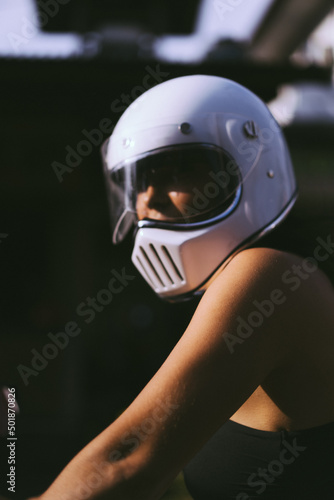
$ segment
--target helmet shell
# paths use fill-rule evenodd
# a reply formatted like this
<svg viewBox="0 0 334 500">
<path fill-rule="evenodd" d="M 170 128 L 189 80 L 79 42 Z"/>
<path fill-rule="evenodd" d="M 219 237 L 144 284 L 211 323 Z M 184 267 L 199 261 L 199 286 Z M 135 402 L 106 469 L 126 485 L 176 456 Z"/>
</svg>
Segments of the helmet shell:
<svg viewBox="0 0 334 500">
<path fill-rule="evenodd" d="M 221 77 L 204 75 L 191 75 L 170 80 L 156 86 L 146 92 L 130 105 L 119 120 L 105 150 L 105 164 L 107 173 L 137 156 L 160 148 L 185 144 L 209 144 L 224 149 L 233 160 L 230 175 L 240 175 L 241 183 L 229 210 L 220 215 L 199 223 L 163 226 L 156 221 L 138 221 L 132 260 L 145 279 L 160 297 L 175 300 L 204 289 L 210 278 L 237 252 L 275 227 L 291 209 L 296 198 L 296 181 L 286 141 L 279 126 L 262 100 L 240 84 Z M 206 197 L 206 186 L 203 186 L 203 196 Z"/>
</svg>

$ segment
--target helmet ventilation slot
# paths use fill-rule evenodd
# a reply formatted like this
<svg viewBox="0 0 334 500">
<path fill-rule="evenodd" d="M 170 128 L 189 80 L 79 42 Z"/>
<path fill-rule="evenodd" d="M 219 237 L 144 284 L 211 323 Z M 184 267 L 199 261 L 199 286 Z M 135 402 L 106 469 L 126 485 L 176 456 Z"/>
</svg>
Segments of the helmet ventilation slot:
<svg viewBox="0 0 334 500">
<path fill-rule="evenodd" d="M 174 284 L 174 282 L 160 257 L 156 249 L 153 245 L 152 243 L 149 245 L 152 251 L 158 260 L 165 273 L 169 280 L 171 284 Z"/>
<path fill-rule="evenodd" d="M 142 271 L 142 273 L 146 278 L 149 283 L 152 287 L 155 287 L 155 285 L 152 280 L 146 268 L 138 255 L 137 256 L 137 260 Z"/>
<path fill-rule="evenodd" d="M 184 279 L 181 274 L 168 249 L 164 246 L 155 247 L 151 242 L 146 248 L 140 245 L 139 248 L 141 256 L 137 254 L 136 258 L 148 281 L 155 288 L 167 288 L 174 285 L 180 284 L 180 282 L 184 282 Z"/>
<path fill-rule="evenodd" d="M 172 265 L 175 272 L 180 280 L 183 281 L 184 279 L 175 262 L 171 256 L 168 250 L 165 246 L 161 246 L 162 249 L 169 261 Z"/>
<path fill-rule="evenodd" d="M 151 273 L 149 271 L 150 269 L 152 273 L 153 271 L 153 277 L 155 277 L 158 281 L 160 284 L 160 286 L 164 287 L 165 285 L 152 261 L 145 250 L 141 245 L 140 248 L 146 263 L 148 264 L 148 268 L 146 268 L 146 274 L 149 274 L 150 276 L 150 281 L 152 281 L 151 277 Z"/>
</svg>

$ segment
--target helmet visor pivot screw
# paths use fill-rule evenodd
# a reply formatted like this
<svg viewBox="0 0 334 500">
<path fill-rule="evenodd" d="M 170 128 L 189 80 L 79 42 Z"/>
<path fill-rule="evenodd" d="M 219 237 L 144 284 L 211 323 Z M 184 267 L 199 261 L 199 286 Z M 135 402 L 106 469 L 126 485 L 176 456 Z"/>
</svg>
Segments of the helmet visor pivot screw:
<svg viewBox="0 0 334 500">
<path fill-rule="evenodd" d="M 251 120 L 248 121 L 244 123 L 244 131 L 247 137 L 253 139 L 257 138 L 258 137 L 258 133 L 257 126 L 255 122 Z"/>
</svg>

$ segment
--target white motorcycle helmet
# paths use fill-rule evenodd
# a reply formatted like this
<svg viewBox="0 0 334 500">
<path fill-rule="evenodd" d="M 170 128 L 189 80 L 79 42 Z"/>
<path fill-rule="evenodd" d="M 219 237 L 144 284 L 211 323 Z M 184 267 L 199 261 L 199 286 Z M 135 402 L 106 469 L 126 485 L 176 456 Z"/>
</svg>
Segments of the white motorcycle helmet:
<svg viewBox="0 0 334 500">
<path fill-rule="evenodd" d="M 296 182 L 288 149 L 281 130 L 265 104 L 254 94 L 239 84 L 218 76 L 194 75 L 169 80 L 147 91 L 130 105 L 119 120 L 110 138 L 103 146 L 103 157 L 111 210 L 111 219 L 114 243 L 120 243 L 134 227 L 135 237 L 132 261 L 148 283 L 161 298 L 176 301 L 204 291 L 210 281 L 235 254 L 275 228 L 291 209 L 296 199 Z"/>
</svg>

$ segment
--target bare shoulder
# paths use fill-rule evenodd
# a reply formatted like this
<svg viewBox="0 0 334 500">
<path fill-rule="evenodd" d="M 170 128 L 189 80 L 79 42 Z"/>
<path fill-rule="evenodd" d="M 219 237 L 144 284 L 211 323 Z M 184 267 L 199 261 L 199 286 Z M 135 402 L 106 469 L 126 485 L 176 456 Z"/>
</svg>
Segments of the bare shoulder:
<svg viewBox="0 0 334 500">
<path fill-rule="evenodd" d="M 298 342 L 298 335 L 304 335 L 306 331 L 319 331 L 319 327 L 333 322 L 334 290 L 329 280 L 319 269 L 316 259 L 312 258 L 304 258 L 290 253 L 268 248 L 257 247 L 245 250 L 236 255 L 211 284 L 203 298 L 214 310 L 224 307 L 225 320 L 230 319 L 234 328 L 243 333 L 264 331 L 274 342 L 281 344 L 284 351 L 284 344 L 290 348 L 294 337 Z"/>
<path fill-rule="evenodd" d="M 301 258 L 292 254 L 269 248 L 256 247 L 254 248 L 243 250 L 234 257 L 210 285 L 205 295 L 209 296 L 209 300 L 224 300 L 225 304 L 231 306 L 230 313 L 234 309 L 243 308 L 256 299 L 272 297 L 276 301 L 284 302 L 285 281 L 287 280 L 289 271 L 299 264 Z"/>
<path fill-rule="evenodd" d="M 238 267 L 248 280 L 252 277 L 256 279 L 261 278 L 263 279 L 280 277 L 283 273 L 289 269 L 295 264 L 301 263 L 302 258 L 291 253 L 265 247 L 254 247 L 240 252 L 231 260 L 224 270 L 234 274 Z"/>
<path fill-rule="evenodd" d="M 248 293 L 263 291 L 275 295 L 281 290 L 284 295 L 293 292 L 299 292 L 294 294 L 294 301 L 305 300 L 308 294 L 314 295 L 314 288 L 323 289 L 325 293 L 334 291 L 328 279 L 319 269 L 318 263 L 315 258 L 304 258 L 298 255 L 270 248 L 258 247 L 249 249 L 243 250 L 234 257 L 212 284 L 215 291 L 228 287 L 236 292 L 243 290 Z"/>
</svg>

